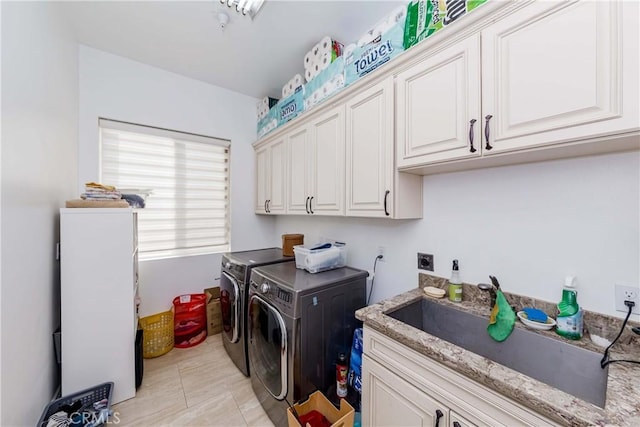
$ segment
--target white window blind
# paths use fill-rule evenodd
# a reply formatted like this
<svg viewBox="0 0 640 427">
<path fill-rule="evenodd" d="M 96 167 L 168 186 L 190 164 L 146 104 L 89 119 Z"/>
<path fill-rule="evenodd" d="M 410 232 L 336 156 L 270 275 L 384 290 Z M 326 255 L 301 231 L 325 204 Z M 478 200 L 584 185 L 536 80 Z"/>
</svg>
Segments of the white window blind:
<svg viewBox="0 0 640 427">
<path fill-rule="evenodd" d="M 149 259 L 229 251 L 229 141 L 196 135 L 108 120 L 99 119 L 101 163 L 100 179 L 102 183 L 115 186 L 119 189 L 152 190 L 146 201 L 146 208 L 138 210 L 138 245 L 140 259 Z"/>
</svg>

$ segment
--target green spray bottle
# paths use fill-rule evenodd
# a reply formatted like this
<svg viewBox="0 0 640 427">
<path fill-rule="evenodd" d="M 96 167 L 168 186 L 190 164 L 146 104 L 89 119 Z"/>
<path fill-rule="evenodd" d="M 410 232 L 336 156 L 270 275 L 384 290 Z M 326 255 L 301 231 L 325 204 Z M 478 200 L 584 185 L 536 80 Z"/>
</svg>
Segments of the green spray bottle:
<svg viewBox="0 0 640 427">
<path fill-rule="evenodd" d="M 577 291 L 575 287 L 575 276 L 567 276 L 565 280 L 565 285 L 562 292 L 562 300 L 557 304 L 558 312 L 556 323 L 556 332 L 563 337 L 575 340 L 582 338 L 583 324 L 583 312 L 580 308 L 577 301 Z"/>
</svg>

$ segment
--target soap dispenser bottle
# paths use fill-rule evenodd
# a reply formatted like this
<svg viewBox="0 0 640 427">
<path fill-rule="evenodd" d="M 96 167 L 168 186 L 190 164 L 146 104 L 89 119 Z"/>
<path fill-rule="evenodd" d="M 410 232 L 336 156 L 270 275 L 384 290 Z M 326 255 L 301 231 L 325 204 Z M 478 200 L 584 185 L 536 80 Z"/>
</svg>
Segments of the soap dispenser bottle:
<svg viewBox="0 0 640 427">
<path fill-rule="evenodd" d="M 583 313 L 577 302 L 577 291 L 575 287 L 575 276 L 566 276 L 565 283 L 562 293 L 562 299 L 557 306 L 558 310 L 556 331 L 560 336 L 575 340 L 582 338 L 583 322 Z"/>
<path fill-rule="evenodd" d="M 450 277 L 448 289 L 449 300 L 453 302 L 461 302 L 463 294 L 462 285 L 459 274 L 459 268 L 458 261 L 456 258 L 453 262 L 451 277 Z"/>
</svg>

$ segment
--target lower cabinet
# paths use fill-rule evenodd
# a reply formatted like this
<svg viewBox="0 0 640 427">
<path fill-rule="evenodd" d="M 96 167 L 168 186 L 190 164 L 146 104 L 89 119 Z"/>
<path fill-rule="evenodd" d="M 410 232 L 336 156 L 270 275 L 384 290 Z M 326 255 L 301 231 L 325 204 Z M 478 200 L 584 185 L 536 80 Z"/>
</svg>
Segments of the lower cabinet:
<svg viewBox="0 0 640 427">
<path fill-rule="evenodd" d="M 365 355 L 363 359 L 363 365 L 362 376 L 364 386 L 362 399 L 363 415 L 363 426 L 447 426 L 449 409 L 444 405 L 432 398 L 427 394 Z"/>
<path fill-rule="evenodd" d="M 365 325 L 364 332 L 364 350 L 362 372 L 363 389 L 362 394 L 362 424 L 368 426 L 433 426 L 442 427 L 501 426 L 549 426 L 557 424 L 484 386 L 373 330 Z"/>
</svg>

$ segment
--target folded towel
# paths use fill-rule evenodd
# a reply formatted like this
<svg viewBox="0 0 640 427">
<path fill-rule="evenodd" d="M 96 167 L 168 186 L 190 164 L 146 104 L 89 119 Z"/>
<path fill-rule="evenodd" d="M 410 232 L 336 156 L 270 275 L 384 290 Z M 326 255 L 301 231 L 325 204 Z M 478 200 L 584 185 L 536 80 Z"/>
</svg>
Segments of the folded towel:
<svg viewBox="0 0 640 427">
<path fill-rule="evenodd" d="M 516 321 L 516 316 L 505 297 L 499 288 L 496 293 L 496 302 L 492 310 L 490 318 L 490 323 L 487 328 L 489 334 L 495 341 L 502 342 L 509 336 L 513 329 Z"/>
<path fill-rule="evenodd" d="M 89 200 L 78 199 L 74 200 L 68 200 L 64 203 L 66 208 L 128 208 L 129 204 L 124 200 L 121 199 L 117 200 Z"/>
<path fill-rule="evenodd" d="M 114 186 L 106 185 L 94 182 L 88 182 L 86 183 L 85 184 L 85 188 L 90 188 L 101 189 L 107 191 L 116 191 L 116 187 Z"/>
</svg>

